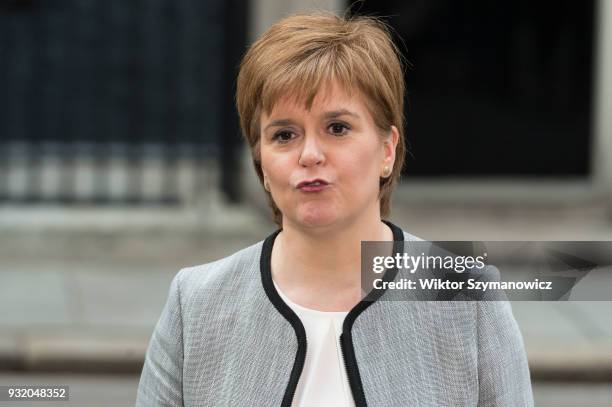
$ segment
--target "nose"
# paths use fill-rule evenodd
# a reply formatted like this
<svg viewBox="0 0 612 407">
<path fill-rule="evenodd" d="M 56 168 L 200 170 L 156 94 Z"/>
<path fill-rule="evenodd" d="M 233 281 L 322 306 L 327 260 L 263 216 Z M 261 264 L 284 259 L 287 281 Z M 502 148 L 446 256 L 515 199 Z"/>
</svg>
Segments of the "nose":
<svg viewBox="0 0 612 407">
<path fill-rule="evenodd" d="M 302 150 L 300 156 L 299 160 L 299 164 L 306 167 L 323 164 L 325 158 L 323 152 L 320 147 L 317 139 L 316 135 L 304 136 L 304 142 Z"/>
</svg>

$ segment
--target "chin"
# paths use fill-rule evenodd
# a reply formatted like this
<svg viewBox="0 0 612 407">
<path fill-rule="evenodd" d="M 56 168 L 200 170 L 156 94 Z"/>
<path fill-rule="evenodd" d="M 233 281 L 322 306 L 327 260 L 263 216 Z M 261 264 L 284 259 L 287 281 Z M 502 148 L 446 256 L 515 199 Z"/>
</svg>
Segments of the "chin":
<svg viewBox="0 0 612 407">
<path fill-rule="evenodd" d="M 329 226 L 337 222 L 340 218 L 339 214 L 334 210 L 330 208 L 309 208 L 306 210 L 300 211 L 297 213 L 295 218 L 298 224 L 308 228 L 324 227 Z"/>
</svg>

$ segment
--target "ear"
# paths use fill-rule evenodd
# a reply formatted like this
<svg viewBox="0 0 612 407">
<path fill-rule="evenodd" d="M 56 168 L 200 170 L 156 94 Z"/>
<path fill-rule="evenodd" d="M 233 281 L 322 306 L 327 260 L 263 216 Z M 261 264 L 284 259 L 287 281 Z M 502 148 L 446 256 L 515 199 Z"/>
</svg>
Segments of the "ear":
<svg viewBox="0 0 612 407">
<path fill-rule="evenodd" d="M 270 190 L 269 181 L 267 176 L 265 172 L 265 170 L 264 172 L 262 167 L 262 169 L 263 181 L 262 179 L 264 189 L 268 192 L 270 192 Z"/>
<path fill-rule="evenodd" d="M 384 154 L 382 166 L 388 166 L 391 168 L 393 167 L 395 160 L 395 155 L 397 144 L 399 140 L 399 132 L 396 126 L 392 125 L 388 135 L 383 144 Z"/>
</svg>

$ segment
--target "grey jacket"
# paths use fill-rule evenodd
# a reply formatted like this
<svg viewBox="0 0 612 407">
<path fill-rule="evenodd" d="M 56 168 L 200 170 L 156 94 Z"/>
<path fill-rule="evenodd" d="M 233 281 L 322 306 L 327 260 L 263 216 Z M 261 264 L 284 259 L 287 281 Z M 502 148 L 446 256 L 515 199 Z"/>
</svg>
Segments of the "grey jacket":
<svg viewBox="0 0 612 407">
<path fill-rule="evenodd" d="M 172 281 L 168 299 L 150 340 L 139 385 L 136 406 L 291 406 L 308 348 L 304 328 L 299 319 L 281 299 L 273 285 L 270 268 L 271 251 L 277 231 L 266 239 L 218 261 L 181 270 Z M 386 301 L 379 299 L 382 294 L 356 305 L 345 318 L 341 343 L 348 378 L 356 406 L 509 406 L 533 406 L 530 377 L 522 339 L 508 301 Z M 393 231 L 395 242 L 419 240 L 387 221 Z"/>
</svg>

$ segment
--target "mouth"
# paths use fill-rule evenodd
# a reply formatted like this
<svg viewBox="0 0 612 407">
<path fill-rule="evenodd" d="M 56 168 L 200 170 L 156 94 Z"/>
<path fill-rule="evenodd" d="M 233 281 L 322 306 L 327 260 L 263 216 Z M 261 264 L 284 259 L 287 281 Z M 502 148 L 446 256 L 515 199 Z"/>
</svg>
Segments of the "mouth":
<svg viewBox="0 0 612 407">
<path fill-rule="evenodd" d="M 300 182 L 297 186 L 297 190 L 298 189 L 305 192 L 317 192 L 322 190 L 326 188 L 330 185 L 327 181 L 320 179 L 316 179 L 312 180 L 308 180 Z"/>
</svg>

